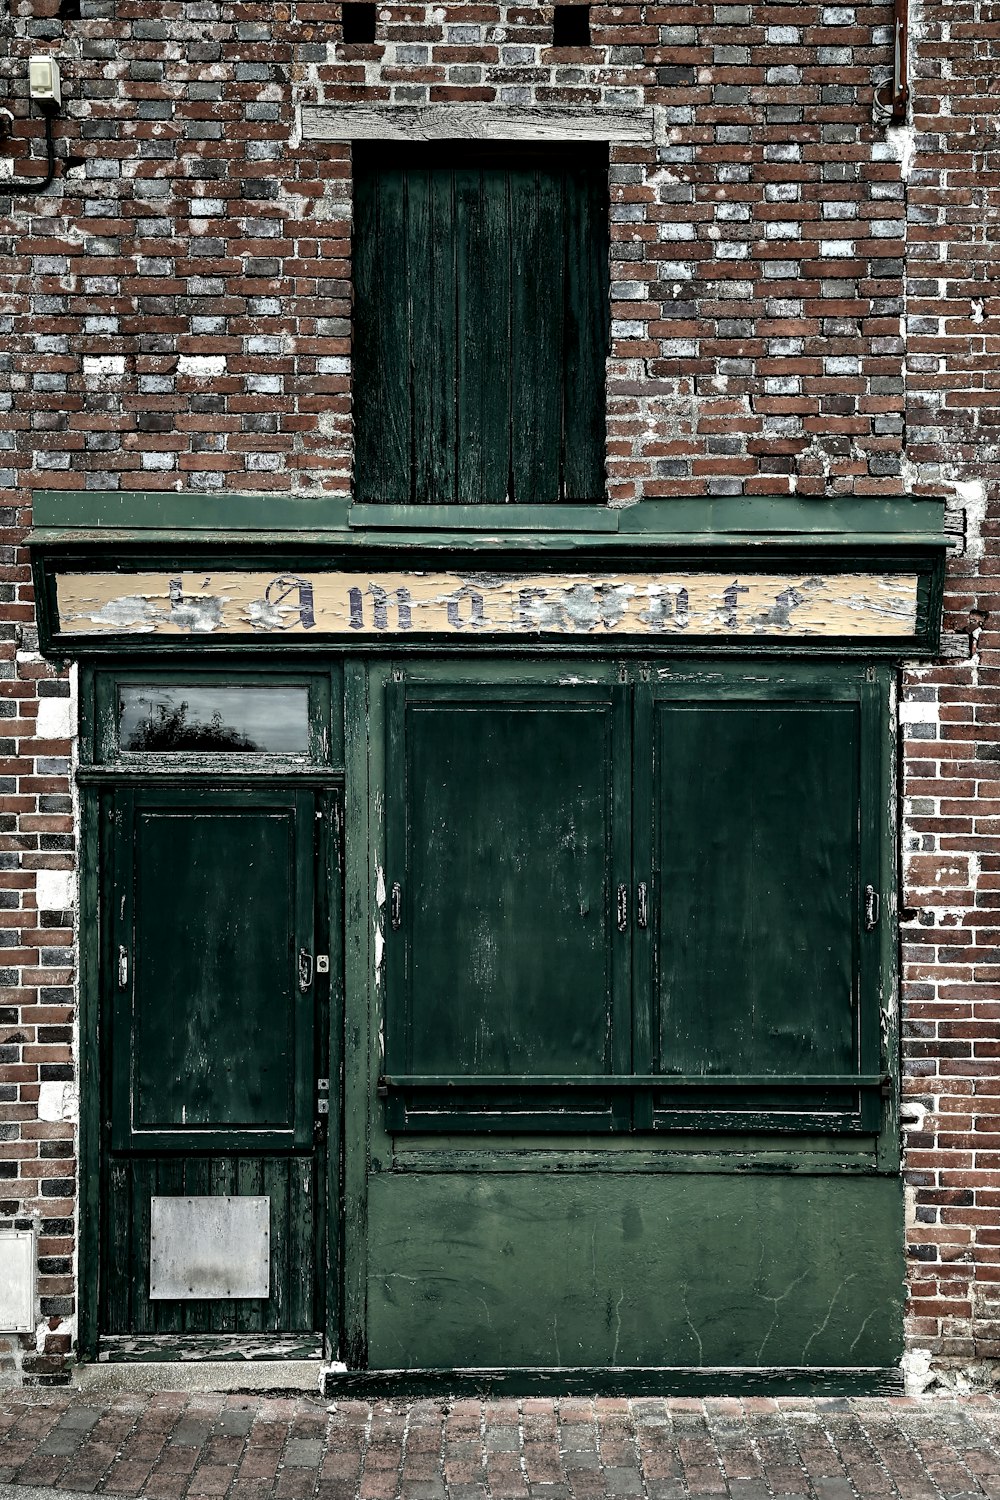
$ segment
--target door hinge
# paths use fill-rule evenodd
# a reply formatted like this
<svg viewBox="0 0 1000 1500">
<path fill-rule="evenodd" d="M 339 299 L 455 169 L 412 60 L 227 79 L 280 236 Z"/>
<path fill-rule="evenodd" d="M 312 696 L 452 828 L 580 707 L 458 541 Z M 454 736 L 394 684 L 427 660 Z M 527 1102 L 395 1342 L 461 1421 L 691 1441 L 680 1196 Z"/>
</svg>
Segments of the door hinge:
<svg viewBox="0 0 1000 1500">
<path fill-rule="evenodd" d="M 402 897 L 401 884 L 397 881 L 391 886 L 390 909 L 390 918 L 392 930 L 396 931 L 400 928 L 402 917 Z"/>
<path fill-rule="evenodd" d="M 339 795 L 333 800 L 333 815 L 335 835 L 338 875 L 343 878 L 345 871 L 344 828 L 344 810 Z"/>
<path fill-rule="evenodd" d="M 893 1081 L 891 1076 L 887 1074 L 881 1080 L 880 1091 L 882 1100 L 888 1100 L 892 1098 Z"/>
<path fill-rule="evenodd" d="M 879 895 L 874 885 L 868 883 L 865 887 L 865 931 L 872 931 L 878 925 L 880 909 L 880 900 Z"/>
<path fill-rule="evenodd" d="M 617 891 L 617 923 L 619 932 L 623 933 L 627 930 L 628 918 L 628 892 L 625 884 L 619 884 Z"/>
</svg>

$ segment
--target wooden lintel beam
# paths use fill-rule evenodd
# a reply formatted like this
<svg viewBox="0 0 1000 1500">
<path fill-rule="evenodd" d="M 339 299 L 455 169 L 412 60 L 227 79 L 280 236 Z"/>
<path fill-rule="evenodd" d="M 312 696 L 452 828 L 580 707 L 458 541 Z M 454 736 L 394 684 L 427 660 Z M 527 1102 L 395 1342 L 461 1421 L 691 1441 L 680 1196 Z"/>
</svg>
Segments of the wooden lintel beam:
<svg viewBox="0 0 1000 1500">
<path fill-rule="evenodd" d="M 653 109 L 552 108 L 547 106 L 510 107 L 457 103 L 411 106 L 337 103 L 304 106 L 302 110 L 302 139 L 347 142 L 354 140 L 396 140 L 401 141 L 466 140 L 653 142 Z"/>
</svg>

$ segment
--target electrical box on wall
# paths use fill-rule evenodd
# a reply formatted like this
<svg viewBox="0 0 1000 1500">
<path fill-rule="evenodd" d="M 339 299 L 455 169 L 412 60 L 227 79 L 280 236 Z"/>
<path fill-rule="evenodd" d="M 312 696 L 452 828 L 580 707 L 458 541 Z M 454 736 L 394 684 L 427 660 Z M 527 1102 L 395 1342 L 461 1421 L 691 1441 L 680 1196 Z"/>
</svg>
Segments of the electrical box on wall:
<svg viewBox="0 0 1000 1500">
<path fill-rule="evenodd" d="M 36 1239 L 34 1230 L 0 1229 L 0 1332 L 32 1332 L 35 1325 L 35 1301 Z"/>
<path fill-rule="evenodd" d="M 29 60 L 29 93 L 33 101 L 57 107 L 61 104 L 61 86 L 59 65 L 55 58 L 42 54 L 32 56 Z"/>
</svg>

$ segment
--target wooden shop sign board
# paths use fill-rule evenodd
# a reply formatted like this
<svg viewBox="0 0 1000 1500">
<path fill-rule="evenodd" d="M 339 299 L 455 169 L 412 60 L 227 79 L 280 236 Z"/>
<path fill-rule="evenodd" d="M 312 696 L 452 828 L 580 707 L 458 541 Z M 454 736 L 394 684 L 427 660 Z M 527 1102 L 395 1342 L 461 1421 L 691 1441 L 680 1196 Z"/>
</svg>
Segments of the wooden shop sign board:
<svg viewBox="0 0 1000 1500">
<path fill-rule="evenodd" d="M 918 574 L 914 572 L 756 572 L 652 571 L 520 572 L 387 570 L 343 571 L 311 567 L 293 571 L 236 570 L 216 571 L 66 572 L 55 575 L 58 638 L 94 637 L 318 637 L 587 638 L 740 638 L 908 640 L 918 635 Z"/>
</svg>

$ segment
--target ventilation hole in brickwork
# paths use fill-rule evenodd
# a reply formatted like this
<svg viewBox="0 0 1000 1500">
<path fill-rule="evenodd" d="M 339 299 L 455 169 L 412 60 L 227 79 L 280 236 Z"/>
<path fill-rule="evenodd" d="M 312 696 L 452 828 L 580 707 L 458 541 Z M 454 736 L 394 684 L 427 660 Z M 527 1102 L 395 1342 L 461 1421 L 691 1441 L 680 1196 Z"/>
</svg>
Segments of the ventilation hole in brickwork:
<svg viewBox="0 0 1000 1500">
<path fill-rule="evenodd" d="M 346 43 L 371 43 L 375 41 L 376 18 L 376 5 L 372 3 L 359 3 L 359 0 L 351 0 L 343 5 L 343 38 Z"/>
<path fill-rule="evenodd" d="M 590 10 L 588 4 L 556 4 L 554 8 L 553 43 L 554 47 L 586 47 L 590 45 Z"/>
<path fill-rule="evenodd" d="M 72 20 L 76 20 L 81 18 L 81 5 L 80 0 L 60 0 L 58 11 L 58 18 L 63 21 Z"/>
</svg>

